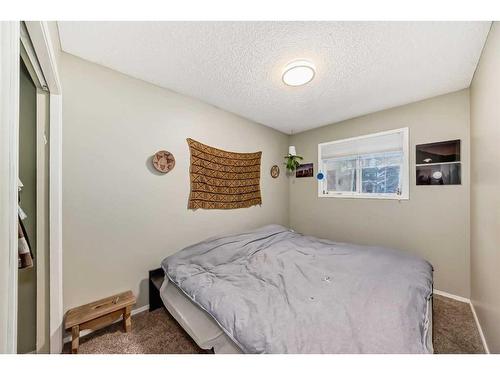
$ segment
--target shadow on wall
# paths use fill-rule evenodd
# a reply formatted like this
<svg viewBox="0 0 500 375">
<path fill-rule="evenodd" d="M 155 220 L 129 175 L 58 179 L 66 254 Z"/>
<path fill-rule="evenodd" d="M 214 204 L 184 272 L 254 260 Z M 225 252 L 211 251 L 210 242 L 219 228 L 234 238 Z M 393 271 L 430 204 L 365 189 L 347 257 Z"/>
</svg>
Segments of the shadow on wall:
<svg viewBox="0 0 500 375">
<path fill-rule="evenodd" d="M 136 309 L 142 307 L 149 304 L 149 280 L 150 279 L 146 278 L 140 281 L 139 286 L 139 292 L 137 296 L 136 295 L 137 301 L 136 305 L 132 308 Z"/>
</svg>

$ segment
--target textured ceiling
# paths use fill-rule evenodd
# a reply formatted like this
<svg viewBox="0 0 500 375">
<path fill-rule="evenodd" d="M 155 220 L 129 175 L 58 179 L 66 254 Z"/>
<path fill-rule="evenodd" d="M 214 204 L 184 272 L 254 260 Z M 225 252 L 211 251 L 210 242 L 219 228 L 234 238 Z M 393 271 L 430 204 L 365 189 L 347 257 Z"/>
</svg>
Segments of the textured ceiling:
<svg viewBox="0 0 500 375">
<path fill-rule="evenodd" d="M 464 88 L 469 86 L 490 26 L 490 22 L 58 22 L 62 49 L 67 52 L 126 74 L 193 97 L 286 133 L 297 132 Z M 310 59 L 316 65 L 316 75 L 313 81 L 302 87 L 287 87 L 281 80 L 282 69 L 288 62 L 298 58 Z"/>
</svg>

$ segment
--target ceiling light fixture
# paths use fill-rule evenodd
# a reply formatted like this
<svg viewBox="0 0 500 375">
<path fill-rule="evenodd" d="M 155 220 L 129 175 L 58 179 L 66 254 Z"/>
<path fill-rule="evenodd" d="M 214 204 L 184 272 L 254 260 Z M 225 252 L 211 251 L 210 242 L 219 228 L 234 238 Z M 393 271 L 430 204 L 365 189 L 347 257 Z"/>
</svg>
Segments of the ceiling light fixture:
<svg viewBox="0 0 500 375">
<path fill-rule="evenodd" d="M 285 84 L 291 86 L 300 86 L 305 84 L 309 82 L 314 78 L 315 74 L 315 68 L 313 64 L 309 61 L 305 60 L 295 60 L 286 65 L 282 75 L 282 79 Z"/>
</svg>

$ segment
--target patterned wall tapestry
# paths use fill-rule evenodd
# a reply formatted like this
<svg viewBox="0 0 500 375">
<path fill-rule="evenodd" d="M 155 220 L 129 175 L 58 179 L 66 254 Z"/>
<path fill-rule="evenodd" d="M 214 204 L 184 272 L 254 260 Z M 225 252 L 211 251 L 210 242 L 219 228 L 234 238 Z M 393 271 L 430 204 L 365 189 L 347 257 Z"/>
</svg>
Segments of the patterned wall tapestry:
<svg viewBox="0 0 500 375">
<path fill-rule="evenodd" d="M 190 176 L 191 186 L 191 191 L 188 205 L 188 209 L 231 209 L 248 207 L 261 204 L 260 181 L 260 165 L 262 152 L 248 153 L 238 153 L 225 151 L 208 146 L 188 138 L 187 141 L 190 148 L 191 156 Z"/>
</svg>

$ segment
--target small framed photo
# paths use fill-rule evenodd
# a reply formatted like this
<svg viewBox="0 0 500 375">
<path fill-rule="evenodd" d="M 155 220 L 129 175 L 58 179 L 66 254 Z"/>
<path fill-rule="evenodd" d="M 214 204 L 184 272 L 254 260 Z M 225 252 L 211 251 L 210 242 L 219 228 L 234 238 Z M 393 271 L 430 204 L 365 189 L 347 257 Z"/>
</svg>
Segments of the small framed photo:
<svg viewBox="0 0 500 375">
<path fill-rule="evenodd" d="M 416 167 L 416 181 L 417 185 L 461 185 L 461 163 L 453 163 L 451 164 L 420 165 Z"/>
<path fill-rule="evenodd" d="M 301 164 L 296 170 L 296 178 L 309 177 L 313 177 L 314 175 L 313 167 L 313 163 L 307 163 L 305 164 Z"/>
<path fill-rule="evenodd" d="M 417 145 L 416 148 L 416 164 L 419 165 L 443 163 L 460 162 L 460 140 L 452 140 L 450 141 L 439 142 Z"/>
<path fill-rule="evenodd" d="M 417 145 L 416 148 L 416 185 L 461 185 L 461 179 L 460 140 L 452 140 L 450 141 L 439 142 Z"/>
</svg>

